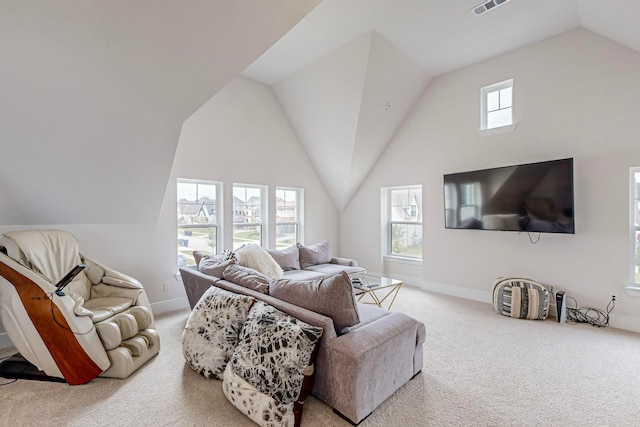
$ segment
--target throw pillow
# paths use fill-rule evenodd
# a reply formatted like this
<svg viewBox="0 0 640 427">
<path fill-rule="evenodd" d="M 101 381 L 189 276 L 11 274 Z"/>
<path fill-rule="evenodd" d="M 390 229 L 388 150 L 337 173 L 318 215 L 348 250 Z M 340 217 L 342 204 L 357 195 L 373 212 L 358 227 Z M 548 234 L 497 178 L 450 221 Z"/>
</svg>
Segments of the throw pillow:
<svg viewBox="0 0 640 427">
<path fill-rule="evenodd" d="M 299 251 L 297 246 L 294 245 L 288 248 L 280 250 L 273 250 L 267 249 L 267 251 L 271 256 L 279 265 L 284 271 L 297 270 L 301 270 L 300 266 Z"/>
<path fill-rule="evenodd" d="M 251 310 L 242 330 L 237 346 L 224 372 L 223 391 L 228 400 L 242 412 L 258 424 L 262 426 L 300 425 L 303 404 L 311 387 L 307 382 L 313 381 L 312 366 L 316 347 L 323 333 L 322 328 L 310 325 L 282 312 L 263 302 L 257 301 Z"/>
<path fill-rule="evenodd" d="M 341 334 L 350 326 L 360 323 L 359 313 L 352 285 L 348 274 L 343 272 L 322 279 L 302 281 L 287 279 L 275 279 L 270 281 L 269 288 L 269 294 L 274 297 L 290 303 L 330 317 L 333 321 L 336 331 Z"/>
<path fill-rule="evenodd" d="M 224 270 L 230 265 L 236 262 L 234 259 L 221 260 L 221 257 L 217 256 L 213 257 L 203 256 L 198 266 L 199 271 L 205 274 L 217 277 L 222 279 Z"/>
<path fill-rule="evenodd" d="M 192 252 L 192 255 L 195 261 L 197 267 L 198 265 L 199 267 L 200 262 L 203 257 L 207 256 L 208 255 L 204 253 L 196 250 Z"/>
<path fill-rule="evenodd" d="M 239 285 L 263 293 L 268 294 L 269 286 L 269 278 L 255 270 L 238 264 L 232 263 L 223 271 L 223 277 L 224 279 Z"/>
<path fill-rule="evenodd" d="M 236 256 L 240 265 L 251 268 L 261 273 L 270 278 L 277 277 L 282 277 L 283 274 L 282 269 L 279 265 L 264 248 L 255 244 L 246 244 L 240 249 L 236 251 Z"/>
<path fill-rule="evenodd" d="M 299 250 L 299 255 L 301 269 L 305 269 L 309 266 L 331 262 L 332 256 L 331 250 L 327 240 L 308 246 L 297 243 L 297 246 Z"/>
<path fill-rule="evenodd" d="M 251 307 L 256 300 L 252 297 L 234 293 L 212 286 L 207 290 L 196 304 L 187 321 L 182 338 L 182 344 L 183 354 L 189 366 L 207 378 L 214 378 L 222 380 L 227 363 L 235 348 L 241 331 Z"/>
</svg>

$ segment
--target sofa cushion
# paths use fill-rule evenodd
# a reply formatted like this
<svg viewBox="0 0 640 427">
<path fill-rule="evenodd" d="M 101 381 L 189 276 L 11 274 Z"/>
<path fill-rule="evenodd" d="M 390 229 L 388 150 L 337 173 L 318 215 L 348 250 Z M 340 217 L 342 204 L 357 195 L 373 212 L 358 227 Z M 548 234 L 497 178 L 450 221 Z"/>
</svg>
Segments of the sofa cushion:
<svg viewBox="0 0 640 427">
<path fill-rule="evenodd" d="M 300 263 L 301 269 L 305 269 L 310 266 L 318 264 L 328 263 L 331 262 L 332 256 L 331 250 L 328 241 L 324 240 L 324 241 L 308 246 L 297 243 L 300 257 Z"/>
<path fill-rule="evenodd" d="M 270 278 L 277 277 L 282 277 L 282 268 L 266 250 L 260 246 L 255 244 L 246 244 L 235 252 L 239 264 L 243 266 L 251 268 L 261 273 Z"/>
<path fill-rule="evenodd" d="M 234 293 L 212 286 L 203 294 L 188 318 L 182 337 L 182 344 L 183 354 L 189 366 L 207 378 L 214 378 L 222 380 L 225 368 L 237 344 L 240 333 L 255 299 L 249 296 Z"/>
<path fill-rule="evenodd" d="M 284 272 L 283 277 L 284 279 L 299 280 L 310 280 L 321 279 L 327 277 L 327 275 L 323 273 L 315 271 L 307 270 L 289 270 Z"/>
<path fill-rule="evenodd" d="M 269 289 L 269 278 L 255 270 L 248 267 L 245 267 L 235 263 L 231 263 L 223 272 L 223 277 L 224 279 L 236 284 L 259 292 L 267 294 Z"/>
<path fill-rule="evenodd" d="M 198 265 L 198 268 L 201 272 L 215 277 L 222 278 L 224 270 L 230 265 L 236 263 L 236 261 L 232 259 L 224 260 L 219 256 L 214 256 L 204 255 Z"/>
<path fill-rule="evenodd" d="M 316 347 L 323 333 L 322 328 L 310 325 L 282 312 L 263 302 L 257 301 L 251 310 L 242 330 L 237 346 L 224 372 L 223 391 L 228 400 L 242 412 L 261 426 L 288 425 L 300 426 L 303 404 L 310 390 L 313 379 L 313 359 Z"/>
<path fill-rule="evenodd" d="M 344 332 L 346 328 L 360 323 L 358 308 L 349 276 L 345 272 L 321 279 L 308 281 L 301 281 L 286 279 L 272 279 L 269 284 L 269 294 L 274 297 L 290 303 L 329 317 L 333 320 L 335 328 L 338 333 Z"/>
<path fill-rule="evenodd" d="M 364 268 L 356 266 L 349 266 L 337 264 L 329 263 L 320 264 L 307 267 L 307 271 L 311 271 L 324 274 L 328 276 L 334 275 L 343 272 L 350 274 L 362 272 L 366 271 Z"/>
<path fill-rule="evenodd" d="M 280 250 L 273 250 L 267 249 L 267 251 L 272 257 L 280 266 L 284 271 L 297 270 L 301 270 L 299 255 L 299 250 L 297 246 L 293 244 L 293 246 Z"/>
</svg>

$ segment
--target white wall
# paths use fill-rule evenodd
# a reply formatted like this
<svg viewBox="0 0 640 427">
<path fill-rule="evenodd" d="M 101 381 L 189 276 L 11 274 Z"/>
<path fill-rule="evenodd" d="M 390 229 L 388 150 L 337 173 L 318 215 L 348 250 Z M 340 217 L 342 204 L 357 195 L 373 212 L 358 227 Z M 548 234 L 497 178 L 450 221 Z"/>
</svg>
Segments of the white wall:
<svg viewBox="0 0 640 427">
<path fill-rule="evenodd" d="M 629 235 L 628 167 L 640 165 L 640 101 L 640 54 L 588 31 L 578 29 L 434 79 L 416 107 L 340 218 L 340 252 L 359 260 L 367 269 L 403 278 L 408 282 L 438 291 L 488 301 L 494 280 L 499 276 L 520 275 L 553 284 L 583 305 L 604 309 L 612 292 L 619 296 L 612 324 L 629 329 L 640 330 L 640 299 L 627 296 L 623 287 L 628 284 Z M 576 235 L 543 234 L 538 244 L 531 244 L 525 234 L 471 230 L 448 230 L 444 228 L 442 174 L 565 157 L 574 157 Z M 420 265 L 382 261 L 380 233 L 380 187 L 422 183 L 424 203 L 424 262 Z M 491 136 L 480 136 L 480 87 L 509 78 L 514 78 L 514 114 L 517 125 L 515 131 Z"/>
<path fill-rule="evenodd" d="M 338 216 L 337 211 L 269 87 L 246 78 L 238 77 L 226 86 L 184 123 L 171 174 L 157 223 L 149 224 L 112 224 L 25 226 L 12 226 L 0 225 L 0 233 L 18 229 L 37 228 L 60 228 L 72 232 L 79 239 L 81 251 L 86 255 L 141 281 L 148 293 L 155 313 L 189 306 L 183 286 L 175 277 L 177 269 L 176 234 L 176 177 L 224 181 L 224 193 L 229 199 L 232 193 L 231 185 L 236 182 L 268 185 L 271 193 L 276 186 L 305 188 L 305 242 L 310 243 L 327 239 L 337 253 L 338 243 Z M 9 345 L 8 339 L 0 328 L 0 347 Z M 155 166 L 151 162 L 139 165 L 141 174 Z M 169 292 L 163 292 L 163 283 L 169 283 Z M 230 209 L 230 199 L 226 203 L 226 210 Z"/>
</svg>

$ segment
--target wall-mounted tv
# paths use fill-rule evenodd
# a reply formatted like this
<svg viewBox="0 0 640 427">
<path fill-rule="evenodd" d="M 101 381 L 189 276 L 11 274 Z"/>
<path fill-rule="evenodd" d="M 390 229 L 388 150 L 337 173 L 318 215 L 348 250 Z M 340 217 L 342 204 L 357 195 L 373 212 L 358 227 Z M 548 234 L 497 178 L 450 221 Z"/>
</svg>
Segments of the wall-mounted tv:
<svg viewBox="0 0 640 427">
<path fill-rule="evenodd" d="M 444 187 L 445 227 L 453 229 L 471 229 L 575 234 L 574 207 L 573 158 L 557 160 L 449 174 L 444 175 Z"/>
</svg>

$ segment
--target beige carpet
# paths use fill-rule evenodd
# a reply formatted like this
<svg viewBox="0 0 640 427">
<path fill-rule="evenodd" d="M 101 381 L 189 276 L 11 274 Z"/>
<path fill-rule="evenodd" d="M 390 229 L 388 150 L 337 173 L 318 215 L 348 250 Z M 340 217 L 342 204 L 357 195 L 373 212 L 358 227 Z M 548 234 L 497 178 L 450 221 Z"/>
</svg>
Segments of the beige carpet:
<svg viewBox="0 0 640 427">
<path fill-rule="evenodd" d="M 583 325 L 558 325 L 553 320 L 541 321 L 516 320 L 497 315 L 490 305 L 429 293 L 406 286 L 401 291 L 393 309 L 418 317 L 427 325 L 424 372 L 402 388 L 362 422 L 360 426 L 640 426 L 640 335 L 611 329 L 598 329 Z M 221 391 L 221 382 L 202 378 L 185 365 L 181 352 L 181 331 L 188 314 L 186 310 L 159 317 L 156 323 L 162 339 L 161 354 L 127 380 L 98 379 L 81 386 L 23 380 L 0 387 L 0 426 L 254 426 L 227 402 Z M 350 425 L 334 414 L 328 406 L 311 397 L 305 406 L 303 426 L 333 427 Z"/>
</svg>

